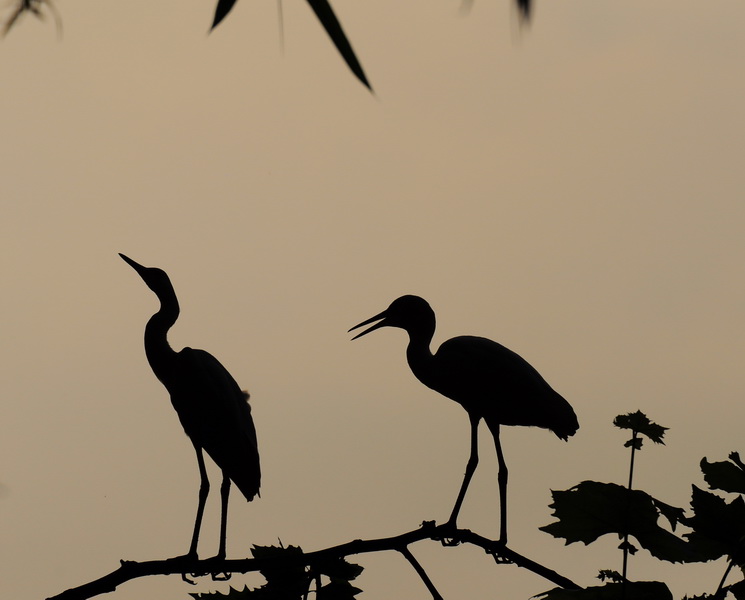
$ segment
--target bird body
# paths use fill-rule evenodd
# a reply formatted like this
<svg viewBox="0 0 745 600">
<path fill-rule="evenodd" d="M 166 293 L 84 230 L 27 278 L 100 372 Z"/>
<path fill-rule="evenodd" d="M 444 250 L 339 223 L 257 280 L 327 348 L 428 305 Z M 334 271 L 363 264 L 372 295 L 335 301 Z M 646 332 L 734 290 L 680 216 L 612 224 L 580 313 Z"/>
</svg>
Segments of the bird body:
<svg viewBox="0 0 745 600">
<path fill-rule="evenodd" d="M 255 430 L 247 393 L 241 390 L 236 381 L 219 361 L 206 351 L 186 347 L 176 354 L 178 375 L 167 388 L 170 393 L 171 401 L 185 432 L 190 439 L 197 442 L 236 485 L 249 502 L 258 494 L 260 485 L 260 469 Z"/>
<path fill-rule="evenodd" d="M 353 340 L 384 326 L 403 328 L 409 334 L 409 343 L 406 351 L 407 361 L 413 373 L 424 385 L 457 402 L 467 411 L 471 424 L 471 452 L 462 485 L 449 521 L 454 526 L 469 483 L 478 462 L 477 432 L 479 423 L 483 418 L 494 437 L 499 464 L 500 509 L 501 525 L 500 540 L 506 544 L 506 494 L 507 468 L 503 456 L 499 438 L 500 425 L 535 426 L 551 430 L 560 438 L 565 440 L 579 429 L 577 417 L 569 403 L 553 389 L 531 365 L 517 354 L 498 343 L 483 337 L 471 336 L 455 337 L 444 342 L 434 354 L 429 350 L 436 324 L 434 312 L 425 300 L 417 296 L 407 295 L 397 299 L 383 312 L 353 327 L 350 331 L 374 323 L 371 327 L 356 335 Z"/>
<path fill-rule="evenodd" d="M 413 373 L 424 385 L 461 404 L 468 413 L 477 415 L 489 422 L 513 426 L 535 426 L 551 430 L 560 438 L 565 440 L 577 430 L 577 420 L 571 407 L 564 398 L 554 391 L 541 375 L 524 359 L 504 346 L 487 338 L 475 336 L 460 336 L 448 340 L 441 345 L 435 354 L 423 361 L 418 358 L 417 351 L 409 346 L 406 356 Z"/>
<path fill-rule="evenodd" d="M 201 451 L 205 450 L 223 472 L 221 535 L 218 557 L 224 558 L 227 517 L 227 504 L 231 480 L 235 483 L 247 500 L 251 501 L 259 492 L 261 474 L 256 432 L 248 402 L 248 394 L 242 391 L 236 381 L 219 361 L 206 351 L 186 347 L 177 353 L 168 343 L 167 334 L 179 316 L 180 309 L 174 289 L 166 273 L 160 269 L 144 267 L 120 253 L 123 260 L 133 267 L 160 300 L 160 308 L 147 322 L 144 341 L 146 357 L 155 375 L 167 390 L 183 428 L 195 448 L 201 477 L 198 511 L 188 557 L 195 557 L 200 527 L 209 486 Z"/>
</svg>

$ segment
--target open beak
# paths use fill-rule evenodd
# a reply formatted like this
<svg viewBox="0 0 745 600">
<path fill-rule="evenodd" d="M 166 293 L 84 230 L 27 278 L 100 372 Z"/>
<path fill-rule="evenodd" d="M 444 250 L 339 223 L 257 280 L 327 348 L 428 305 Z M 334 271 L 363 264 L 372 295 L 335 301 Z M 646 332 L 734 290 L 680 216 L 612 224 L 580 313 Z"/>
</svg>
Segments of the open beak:
<svg viewBox="0 0 745 600">
<path fill-rule="evenodd" d="M 352 340 L 356 339 L 365 335 L 377 329 L 389 325 L 386 318 L 387 314 L 387 311 L 383 311 L 383 312 L 362 322 L 347 331 L 350 332 L 364 326 L 374 322 L 379 321 L 377 323 L 353 337 Z"/>
<path fill-rule="evenodd" d="M 147 269 L 147 268 L 134 261 L 125 255 L 120 253 L 119 252 L 119 256 L 128 264 L 137 271 L 138 274 L 142 277 Z"/>
</svg>

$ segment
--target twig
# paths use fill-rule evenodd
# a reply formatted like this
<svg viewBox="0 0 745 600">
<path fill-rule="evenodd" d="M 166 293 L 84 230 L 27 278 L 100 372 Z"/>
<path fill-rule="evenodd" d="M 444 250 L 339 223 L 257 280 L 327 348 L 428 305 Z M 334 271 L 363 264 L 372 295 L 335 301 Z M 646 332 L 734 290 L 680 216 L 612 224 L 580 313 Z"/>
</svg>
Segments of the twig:
<svg viewBox="0 0 745 600">
<path fill-rule="evenodd" d="M 426 572 L 410 551 L 407 546 L 406 546 L 399 550 L 399 551 L 408 561 L 420 577 L 425 585 L 432 595 L 434 600 L 443 600 L 442 596 L 441 596 Z"/>
<path fill-rule="evenodd" d="M 531 571 L 563 588 L 580 589 L 574 582 L 552 570 L 521 555 L 495 540 L 491 540 L 465 529 L 454 529 L 447 524 L 438 526 L 433 522 L 424 522 L 420 528 L 392 537 L 364 540 L 359 539 L 321 550 L 290 556 L 244 559 L 211 559 L 201 560 L 182 557 L 144 562 L 122 561 L 118 569 L 100 578 L 52 597 L 47 600 L 86 600 L 100 594 L 114 591 L 116 587 L 135 578 L 153 575 L 227 573 L 244 573 L 282 566 L 310 565 L 329 558 L 393 550 L 404 553 L 408 545 L 427 539 L 438 541 L 449 540 L 448 545 L 467 543 L 481 547 L 488 553 Z"/>
<path fill-rule="evenodd" d="M 734 564 L 734 559 L 731 559 L 728 563 L 727 567 L 722 577 L 718 587 L 714 595 L 714 598 L 721 598 L 725 596 L 722 593 L 724 589 L 725 582 Z"/>
</svg>

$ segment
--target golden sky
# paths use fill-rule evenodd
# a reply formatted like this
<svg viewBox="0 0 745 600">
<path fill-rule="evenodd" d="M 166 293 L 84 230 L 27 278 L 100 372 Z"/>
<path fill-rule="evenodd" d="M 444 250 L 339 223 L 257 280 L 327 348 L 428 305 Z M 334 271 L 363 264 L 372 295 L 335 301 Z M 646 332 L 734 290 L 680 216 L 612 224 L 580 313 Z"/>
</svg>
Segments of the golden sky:
<svg viewBox="0 0 745 600">
<path fill-rule="evenodd" d="M 743 446 L 745 259 L 745 76 L 745 5 L 732 1 L 540 2 L 530 29 L 520 30 L 510 3 L 479 0 L 465 17 L 456 2 L 334 2 L 335 8 L 376 91 L 373 96 L 352 77 L 304 2 L 284 2 L 285 48 L 279 48 L 276 3 L 242 0 L 215 33 L 205 35 L 214 9 L 208 1 L 59 2 L 65 36 L 58 42 L 53 24 L 25 17 L 0 45 L 0 127 L 2 316 L 0 438 L 0 598 L 43 598 L 112 571 L 120 561 L 166 558 L 187 551 L 199 487 L 196 460 L 164 390 L 145 362 L 141 332 L 158 301 L 116 253 L 168 271 L 183 308 L 170 341 L 208 350 L 251 392 L 264 472 L 261 498 L 248 505 L 233 494 L 228 555 L 245 557 L 249 544 L 298 544 L 307 550 L 410 530 L 426 519 L 448 518 L 468 454 L 468 419 L 461 407 L 419 384 L 406 366 L 404 333 L 385 329 L 352 343 L 346 330 L 408 292 L 427 298 L 439 317 L 435 345 L 459 333 L 489 336 L 523 355 L 574 406 L 582 428 L 566 445 L 544 430 L 511 428 L 502 437 L 510 472 L 510 546 L 587 586 L 600 568 L 621 569 L 616 539 L 569 549 L 536 528 L 550 522 L 550 489 L 565 489 L 585 479 L 626 482 L 625 435 L 611 426 L 614 415 L 640 409 L 670 430 L 665 447 L 645 447 L 638 460 L 637 485 L 668 503 L 687 507 L 701 456 L 717 461 Z M 432 542 L 412 548 L 446 598 L 518 598 L 544 592 L 551 584 L 515 567 L 497 568 L 480 550 L 438 548 Z M 493 443 L 483 431 L 481 460 L 458 524 L 496 538 L 499 526 Z M 427 599 L 428 592 L 400 555 L 362 556 L 364 598 Z M 641 552 L 631 562 L 631 579 L 666 578 L 677 596 L 714 590 L 724 567 L 661 567 Z M 116 599 L 182 600 L 195 590 L 174 577 L 141 579 L 119 588 Z M 201 548 L 207 557 L 217 549 L 218 494 L 208 503 Z"/>
</svg>

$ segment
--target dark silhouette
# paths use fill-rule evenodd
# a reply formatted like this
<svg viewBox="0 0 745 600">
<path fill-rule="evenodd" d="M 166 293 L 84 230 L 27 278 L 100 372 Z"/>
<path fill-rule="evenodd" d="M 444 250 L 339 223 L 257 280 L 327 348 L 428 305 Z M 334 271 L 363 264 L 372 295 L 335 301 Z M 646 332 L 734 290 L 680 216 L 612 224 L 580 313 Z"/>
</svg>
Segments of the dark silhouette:
<svg viewBox="0 0 745 600">
<path fill-rule="evenodd" d="M 198 507 L 191 544 L 186 558 L 196 559 L 199 533 L 209 487 L 203 456 L 204 449 L 223 472 L 221 491 L 222 508 L 219 551 L 216 558 L 224 559 L 226 555 L 227 508 L 231 479 L 249 502 L 260 492 L 260 468 L 256 433 L 246 392 L 242 391 L 228 371 L 211 355 L 205 351 L 186 347 L 179 352 L 173 351 L 167 340 L 167 333 L 179 316 L 179 305 L 172 285 L 166 273 L 161 269 L 144 267 L 121 253 L 121 258 L 134 268 L 161 302 L 160 308 L 149 320 L 145 328 L 145 350 L 148 361 L 155 375 L 166 388 L 183 427 L 195 448 L 201 479 Z"/>
<path fill-rule="evenodd" d="M 523 21 L 527 22 L 530 20 L 531 14 L 532 4 L 531 0 L 516 0 L 516 5 L 518 9 L 520 17 Z"/>
<path fill-rule="evenodd" d="M 500 344 L 482 337 L 464 336 L 453 338 L 443 343 L 434 355 L 429 348 L 435 331 L 435 314 L 427 302 L 418 296 L 406 295 L 395 300 L 385 311 L 353 327 L 350 331 L 378 321 L 352 339 L 356 339 L 379 328 L 387 326 L 404 329 L 409 335 L 407 354 L 408 363 L 415 376 L 427 386 L 462 405 L 469 415 L 471 426 L 471 448 L 463 482 L 448 523 L 454 527 L 469 483 L 478 463 L 477 433 L 480 420 L 484 419 L 494 438 L 499 466 L 498 480 L 500 493 L 500 543 L 507 544 L 506 510 L 506 490 L 508 473 L 499 439 L 500 425 L 536 426 L 549 429 L 564 441 L 579 429 L 577 417 L 568 402 L 550 387 L 535 369 L 518 355 Z"/>
<path fill-rule="evenodd" d="M 32 14 L 40 20 L 44 20 L 44 15 L 42 8 L 45 4 L 53 16 L 56 24 L 58 36 L 61 37 L 62 33 L 62 25 L 61 18 L 51 0 L 17 0 L 16 6 L 11 15 L 2 27 L 2 36 L 5 36 L 20 18 L 23 14 L 27 12 Z"/>
<path fill-rule="evenodd" d="M 350 69 L 360 82 L 372 92 L 372 88 L 357 57 L 336 16 L 328 0 L 306 0 Z M 231 11 L 237 0 L 218 0 L 211 29 L 215 28 Z"/>
</svg>

